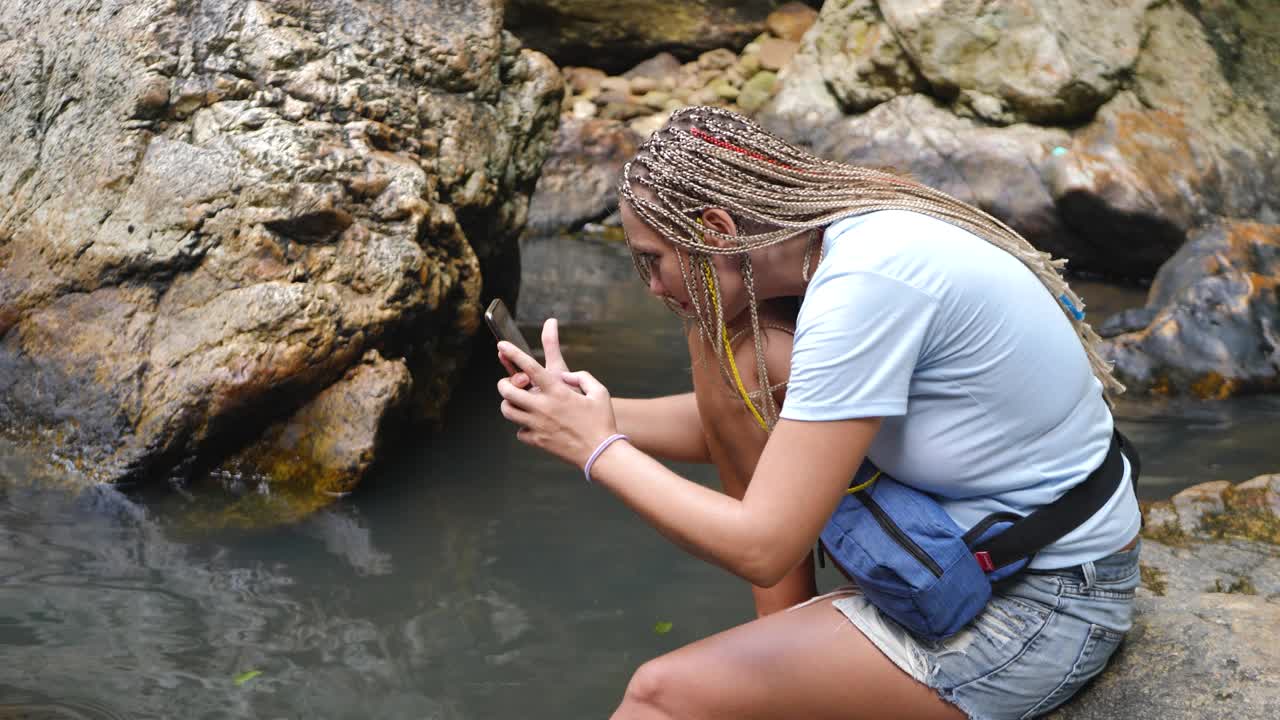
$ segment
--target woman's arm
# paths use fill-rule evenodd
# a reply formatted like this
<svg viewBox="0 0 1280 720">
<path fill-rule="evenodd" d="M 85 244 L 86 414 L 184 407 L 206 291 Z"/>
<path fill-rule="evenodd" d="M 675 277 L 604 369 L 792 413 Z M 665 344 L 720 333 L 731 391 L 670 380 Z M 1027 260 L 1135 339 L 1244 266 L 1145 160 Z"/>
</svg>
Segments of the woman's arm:
<svg viewBox="0 0 1280 720">
<path fill-rule="evenodd" d="M 878 418 L 823 422 L 779 421 L 767 444 L 741 502 L 680 477 L 631 445 L 616 443 L 599 456 L 591 472 L 595 482 L 610 489 L 663 534 L 692 553 L 721 566 L 760 587 L 773 587 L 804 559 L 855 473 L 881 424 Z"/>
<path fill-rule="evenodd" d="M 648 399 L 611 399 L 618 432 L 629 436 L 630 442 L 644 452 L 657 457 L 680 462 L 707 463 L 711 461 L 694 393 Z"/>
<path fill-rule="evenodd" d="M 608 487 L 659 531 L 694 554 L 715 563 L 761 587 L 772 587 L 802 560 L 845 491 L 881 424 L 878 418 L 823 422 L 779 421 L 769 439 L 742 501 L 681 478 L 628 442 L 616 442 L 599 456 L 591 472 L 596 483 Z M 505 341 L 499 345 L 500 352 L 533 379 L 542 392 L 536 393 L 517 388 L 506 377 L 498 382 L 503 416 L 520 426 L 516 436 L 523 442 L 545 450 L 581 468 L 603 440 L 616 431 L 617 425 L 607 390 L 587 372 L 554 374 Z M 586 394 L 576 394 L 567 382 L 580 386 Z"/>
<path fill-rule="evenodd" d="M 724 382 L 719 362 L 695 327 L 688 335 L 689 354 L 693 360 L 693 382 L 711 461 L 715 464 L 722 488 L 727 495 L 739 500 L 743 498 L 769 435 L 746 408 L 740 394 Z M 761 309 L 763 352 L 770 382 L 777 388 L 774 400 L 780 408 L 783 402 L 790 366 L 794 312 L 766 304 Z M 763 616 L 788 608 L 813 597 L 817 591 L 811 552 L 807 554 L 777 585 L 767 588 L 752 586 L 752 595 L 758 615 Z M 737 336 L 733 349 L 741 377 L 748 392 L 754 394 L 758 387 L 754 338 L 749 332 Z"/>
</svg>

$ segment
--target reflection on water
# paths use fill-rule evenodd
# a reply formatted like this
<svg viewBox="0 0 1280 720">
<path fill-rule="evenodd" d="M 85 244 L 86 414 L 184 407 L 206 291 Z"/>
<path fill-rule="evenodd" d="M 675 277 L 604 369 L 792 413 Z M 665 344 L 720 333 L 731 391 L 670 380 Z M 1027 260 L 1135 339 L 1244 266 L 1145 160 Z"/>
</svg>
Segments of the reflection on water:
<svg viewBox="0 0 1280 720">
<path fill-rule="evenodd" d="M 539 718 L 607 717 L 635 667 L 649 657 L 742 621 L 751 614 L 751 598 L 740 581 L 680 553 L 601 490 L 585 486 L 579 472 L 522 446 L 498 414 L 493 382 L 499 369 L 486 357 L 459 391 L 446 430 L 403 449 L 351 498 L 297 526 L 257 532 L 193 530 L 167 504 L 142 504 L 107 487 L 72 493 L 32 476 L 34 466 L 18 447 L 0 444 L 0 718 L 17 703 L 71 708 L 84 717 Z M 591 370 L 619 396 L 687 390 L 687 364 L 680 324 L 656 301 L 646 297 L 623 247 L 555 240 L 529 251 L 546 253 L 532 268 L 571 257 L 553 276 L 529 278 L 520 309 L 527 325 L 552 309 L 565 320 L 564 343 L 571 364 Z M 1145 494 L 1167 494 L 1179 486 L 1217 477 L 1238 480 L 1280 468 L 1280 452 L 1273 447 L 1280 400 L 1266 398 L 1224 403 L 1121 403 L 1122 425 L 1144 449 Z M 677 467 L 704 483 L 713 478 L 706 468 Z M 672 622 L 670 633 L 655 633 L 657 622 Z"/>
</svg>

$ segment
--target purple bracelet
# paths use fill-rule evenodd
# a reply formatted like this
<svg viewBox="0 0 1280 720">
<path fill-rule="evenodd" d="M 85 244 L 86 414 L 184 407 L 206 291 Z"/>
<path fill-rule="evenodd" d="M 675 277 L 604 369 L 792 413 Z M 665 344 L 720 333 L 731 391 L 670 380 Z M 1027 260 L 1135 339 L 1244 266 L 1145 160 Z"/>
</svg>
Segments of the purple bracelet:
<svg viewBox="0 0 1280 720">
<path fill-rule="evenodd" d="M 588 484 L 594 484 L 591 475 L 591 469 L 594 463 L 597 459 L 610 445 L 619 440 L 629 440 L 628 436 L 618 433 L 610 436 L 602 441 L 590 456 L 584 467 L 584 474 Z"/>
</svg>

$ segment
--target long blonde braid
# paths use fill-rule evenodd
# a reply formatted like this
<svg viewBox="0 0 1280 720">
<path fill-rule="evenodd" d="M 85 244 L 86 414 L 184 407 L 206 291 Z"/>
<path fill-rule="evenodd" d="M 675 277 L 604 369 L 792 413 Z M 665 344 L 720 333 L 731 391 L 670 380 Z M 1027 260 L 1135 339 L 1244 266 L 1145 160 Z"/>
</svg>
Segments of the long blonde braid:
<svg viewBox="0 0 1280 720">
<path fill-rule="evenodd" d="M 725 367 L 725 352 L 718 341 L 726 331 L 722 303 L 712 301 L 719 279 L 709 259 L 714 255 L 738 256 L 748 295 L 759 388 L 771 388 L 764 359 L 754 278 L 748 253 L 817 230 L 807 242 L 820 242 L 822 229 L 842 219 L 881 210 L 907 210 L 931 216 L 967 230 L 1016 257 L 1032 271 L 1056 300 L 1077 331 L 1094 373 L 1108 396 L 1125 391 L 1095 348 L 1100 338 L 1083 319 L 1083 302 L 1069 287 L 1060 273 L 1066 262 L 1039 251 L 1002 221 L 958 199 L 889 170 L 855 166 L 822 159 L 777 138 L 746 117 L 718 107 L 689 107 L 674 112 L 665 126 L 641 145 L 635 158 L 624 166 L 619 184 L 620 194 L 641 220 L 689 256 L 679 263 L 700 330 Z M 702 212 L 715 207 L 728 211 L 738 224 L 739 234 L 729 236 L 700 223 Z M 764 414 L 770 427 L 776 422 L 778 410 L 770 392 L 763 392 Z M 647 283 L 650 269 L 636 258 L 637 269 Z M 810 258 L 806 251 L 806 278 Z"/>
</svg>

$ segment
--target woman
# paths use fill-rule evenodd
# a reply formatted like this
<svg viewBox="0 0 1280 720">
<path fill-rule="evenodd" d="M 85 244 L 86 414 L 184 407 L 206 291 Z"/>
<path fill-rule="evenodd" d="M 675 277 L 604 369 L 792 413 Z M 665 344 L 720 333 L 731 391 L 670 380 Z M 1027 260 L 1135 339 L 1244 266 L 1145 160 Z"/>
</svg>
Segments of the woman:
<svg viewBox="0 0 1280 720">
<path fill-rule="evenodd" d="M 638 267 L 652 293 L 696 321 L 731 377 L 735 361 L 723 348 L 725 318 L 751 317 L 759 387 L 771 387 L 757 310 L 762 301 L 801 297 L 784 404 L 764 392 L 751 409 L 771 431 L 743 498 L 731 498 L 681 478 L 645 453 L 704 458 L 696 400 L 692 396 L 612 403 L 606 389 L 587 372 L 567 372 L 557 352 L 548 352 L 548 369 L 504 342 L 498 354 L 521 372 L 498 383 L 503 415 L 521 427 L 516 436 L 584 469 L 676 544 L 764 588 L 776 584 L 803 561 L 866 456 L 899 481 L 931 494 L 962 528 L 999 509 L 1025 515 L 1082 482 L 1107 456 L 1113 423 L 1104 393 L 1123 390 L 1091 347 L 1096 336 L 1081 319 L 1079 302 L 1048 259 L 999 222 L 970 206 L 895 174 L 826 161 L 786 144 L 739 115 L 709 107 L 679 111 L 643 145 L 620 179 L 623 224 Z M 658 718 L 1014 718 L 1041 715 L 1065 701 L 1104 666 L 1130 624 L 1137 569 L 1138 508 L 1129 482 L 1123 482 L 1094 516 L 1034 556 L 1030 569 L 997 584 L 985 609 L 959 633 L 938 642 L 917 638 L 857 594 L 818 598 L 791 611 L 769 615 L 650 661 L 637 670 L 614 717 L 619 720 Z M 555 325 L 550 321 L 543 335 L 554 346 Z"/>
</svg>

